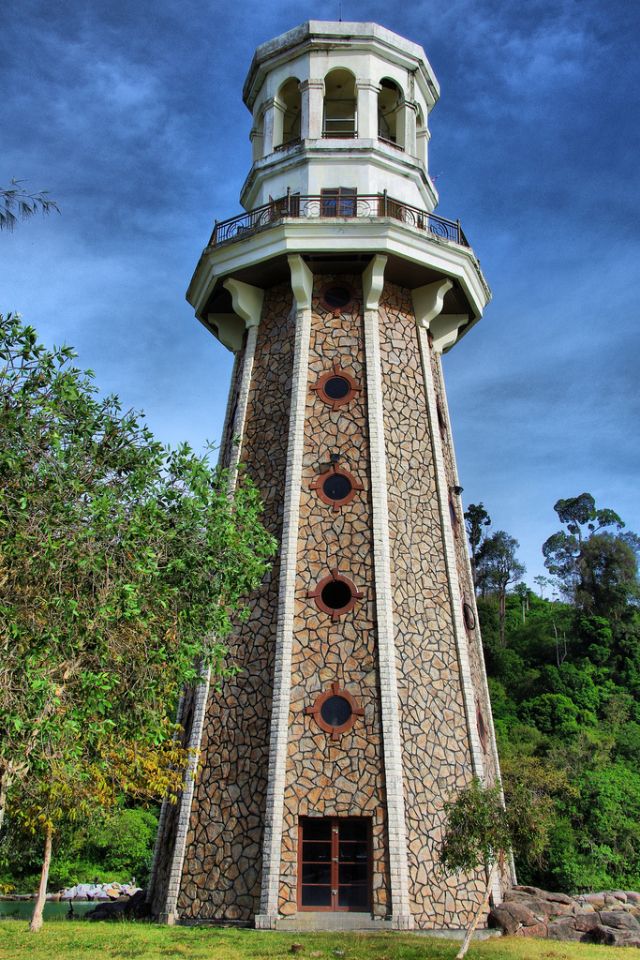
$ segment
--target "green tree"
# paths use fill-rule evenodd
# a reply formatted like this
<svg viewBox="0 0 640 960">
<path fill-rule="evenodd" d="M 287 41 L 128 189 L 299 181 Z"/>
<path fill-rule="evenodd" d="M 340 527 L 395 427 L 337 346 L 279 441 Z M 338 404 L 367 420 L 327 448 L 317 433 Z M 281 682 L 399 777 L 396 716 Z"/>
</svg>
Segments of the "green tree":
<svg viewBox="0 0 640 960">
<path fill-rule="evenodd" d="M 486 880 L 485 893 L 470 926 L 455 960 L 461 960 L 466 954 L 475 928 L 489 898 L 496 871 L 511 849 L 511 835 L 500 787 L 484 787 L 476 777 L 459 793 L 456 799 L 445 803 L 446 825 L 444 838 L 439 857 L 441 865 L 448 872 L 473 871 L 483 867 Z"/>
<path fill-rule="evenodd" d="M 608 508 L 597 509 L 592 494 L 584 493 L 576 497 L 558 500 L 553 507 L 566 529 L 557 532 L 547 539 L 542 548 L 547 568 L 561 582 L 565 594 L 580 607 L 596 615 L 611 615 L 624 608 L 630 598 L 638 595 L 636 552 L 639 539 L 633 534 L 619 534 L 625 525 L 617 513 Z"/>
<path fill-rule="evenodd" d="M 136 413 L 123 412 L 116 397 L 99 398 L 91 375 L 74 368 L 69 348 L 46 350 L 15 315 L 0 319 L 0 663 L 0 813 L 9 800 L 11 813 L 45 836 L 44 889 L 54 830 L 79 810 L 112 805 L 121 790 L 144 799 L 177 794 L 186 757 L 170 718 L 179 692 L 185 683 L 198 683 L 203 667 L 221 671 L 225 639 L 246 595 L 262 580 L 275 544 L 260 522 L 261 506 L 257 491 L 245 477 L 229 497 L 227 477 L 184 445 L 172 451 L 156 441 Z M 42 896 L 35 905 L 34 928 L 41 922 Z"/>
<path fill-rule="evenodd" d="M 498 597 L 499 605 L 499 629 L 500 643 L 504 646 L 505 636 L 506 596 L 508 584 L 514 583 L 521 579 L 525 572 L 525 567 L 516 559 L 516 551 L 519 546 L 519 542 L 504 531 L 498 531 L 491 536 L 485 539 L 480 548 L 477 560 L 478 581 L 483 593 L 487 591 L 495 591 Z"/>
<path fill-rule="evenodd" d="M 60 213 L 57 203 L 48 196 L 48 191 L 42 191 L 35 193 L 30 193 L 22 188 L 23 181 L 13 178 L 9 187 L 0 187 L 0 230 L 13 230 L 17 224 L 18 219 L 28 219 L 40 211 L 44 216 L 54 211 Z"/>
<path fill-rule="evenodd" d="M 465 523 L 467 535 L 470 547 L 470 559 L 474 586 L 477 592 L 478 583 L 477 566 L 479 549 L 483 541 L 487 536 L 485 528 L 491 525 L 491 519 L 484 507 L 483 503 L 477 504 L 470 504 L 464 514 Z"/>
</svg>

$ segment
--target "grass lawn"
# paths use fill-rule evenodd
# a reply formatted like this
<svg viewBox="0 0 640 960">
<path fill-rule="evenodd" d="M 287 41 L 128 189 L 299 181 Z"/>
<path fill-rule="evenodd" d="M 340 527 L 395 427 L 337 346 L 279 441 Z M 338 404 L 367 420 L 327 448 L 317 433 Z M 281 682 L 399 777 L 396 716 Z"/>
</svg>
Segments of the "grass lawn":
<svg viewBox="0 0 640 960">
<path fill-rule="evenodd" d="M 50 922 L 36 935 L 31 935 L 23 921 L 0 921 L 0 960 L 92 960 L 99 957 L 108 960 L 192 960 L 286 960 L 296 955 L 301 960 L 453 960 L 459 946 L 455 942 L 402 933 L 307 933 L 301 934 L 193 927 L 164 927 L 147 924 L 126 923 Z M 472 960 L 614 960 L 639 955 L 634 948 L 617 948 L 518 938 L 490 939 L 473 945 L 467 956 Z M 295 954 L 290 953 L 292 943 L 302 943 L 302 950 Z"/>
</svg>

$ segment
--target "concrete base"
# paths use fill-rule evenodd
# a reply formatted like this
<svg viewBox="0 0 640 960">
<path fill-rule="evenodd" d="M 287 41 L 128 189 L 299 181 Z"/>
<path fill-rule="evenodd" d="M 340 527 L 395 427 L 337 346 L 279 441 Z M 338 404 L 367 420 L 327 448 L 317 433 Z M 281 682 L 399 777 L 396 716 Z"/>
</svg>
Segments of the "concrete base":
<svg viewBox="0 0 640 960">
<path fill-rule="evenodd" d="M 410 931 L 417 935 L 463 941 L 467 929 L 443 929 L 421 930 L 408 926 L 404 917 L 375 918 L 369 913 L 347 912 L 304 911 L 288 917 L 260 915 L 255 918 L 255 929 L 271 929 L 281 931 L 301 932 L 324 931 L 367 931 L 371 932 L 394 931 Z M 481 940 L 500 935 L 500 931 L 481 927 L 474 932 L 474 940 Z"/>
<path fill-rule="evenodd" d="M 275 917 L 275 926 L 270 929 L 297 931 L 313 931 L 386 930 L 397 929 L 391 918 L 375 918 L 369 913 L 350 912 L 310 911 L 304 911 L 288 917 Z M 256 917 L 256 927 L 258 927 L 258 917 Z"/>
</svg>

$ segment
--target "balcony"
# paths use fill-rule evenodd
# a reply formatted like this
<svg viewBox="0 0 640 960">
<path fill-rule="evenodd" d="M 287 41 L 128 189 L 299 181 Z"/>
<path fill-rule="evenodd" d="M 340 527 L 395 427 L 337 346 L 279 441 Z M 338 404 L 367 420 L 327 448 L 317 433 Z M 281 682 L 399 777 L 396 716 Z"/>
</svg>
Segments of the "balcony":
<svg viewBox="0 0 640 960">
<path fill-rule="evenodd" d="M 215 247 L 245 238 L 257 232 L 290 218 L 301 219 L 363 219 L 378 220 L 383 218 L 396 220 L 423 231 L 430 236 L 470 248 L 459 221 L 453 221 L 411 206 L 389 197 L 386 193 L 371 195 L 353 195 L 337 196 L 333 190 L 321 195 L 308 195 L 290 194 L 232 218 L 216 222 L 208 245 Z"/>
</svg>

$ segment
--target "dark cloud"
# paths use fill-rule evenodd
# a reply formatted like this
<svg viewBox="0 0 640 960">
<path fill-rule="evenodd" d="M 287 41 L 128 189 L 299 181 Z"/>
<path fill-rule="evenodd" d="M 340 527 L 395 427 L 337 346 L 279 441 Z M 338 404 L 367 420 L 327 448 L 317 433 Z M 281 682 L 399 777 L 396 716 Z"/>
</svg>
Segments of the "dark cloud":
<svg viewBox="0 0 640 960">
<path fill-rule="evenodd" d="M 588 489 L 640 529 L 635 483 L 638 469 L 638 208 L 637 161 L 640 145 L 638 60 L 635 54 L 639 7 L 619 0 L 603 5 L 595 0 L 420 1 L 390 9 L 387 2 L 343 2 L 344 19 L 375 20 L 423 45 L 441 83 L 442 98 L 432 116 L 431 166 L 441 195 L 441 213 L 462 219 L 495 294 L 484 319 L 444 361 L 466 502 L 483 499 L 497 525 L 519 537 L 531 577 L 541 570 L 539 543 L 555 529 L 554 500 Z M 248 114 L 240 101 L 243 79 L 256 45 L 308 18 L 332 19 L 338 14 L 339 3 L 245 2 L 240 9 L 200 0 L 111 0 L 20 0 L 5 10 L 0 45 L 2 155 L 0 178 L 26 177 L 34 189 L 48 188 L 62 206 L 62 216 L 21 225 L 14 235 L 0 235 L 1 308 L 20 309 L 48 342 L 71 341 L 105 390 L 116 390 L 127 404 L 144 408 L 157 435 L 172 442 L 187 438 L 197 447 L 220 432 L 231 357 L 195 322 L 183 295 L 214 218 L 239 211 L 238 194 L 250 162 Z"/>
</svg>

